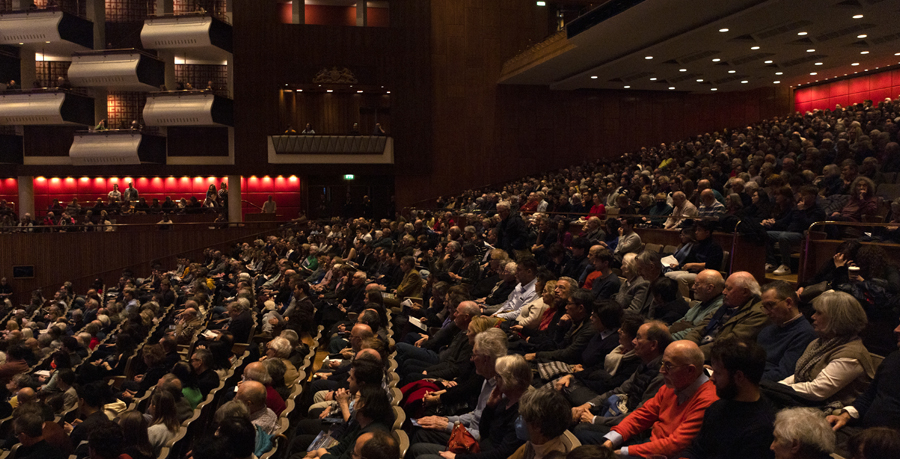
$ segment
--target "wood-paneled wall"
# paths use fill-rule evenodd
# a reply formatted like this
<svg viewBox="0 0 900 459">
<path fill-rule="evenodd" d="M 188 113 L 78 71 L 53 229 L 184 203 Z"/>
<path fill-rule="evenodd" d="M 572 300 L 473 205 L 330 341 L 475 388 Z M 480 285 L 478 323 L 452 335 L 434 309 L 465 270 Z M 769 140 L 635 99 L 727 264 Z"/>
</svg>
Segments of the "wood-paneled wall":
<svg viewBox="0 0 900 459">
<path fill-rule="evenodd" d="M 7 277 L 17 294 L 17 301 L 27 301 L 32 290 L 42 288 L 57 288 L 67 280 L 78 280 L 76 288 L 84 289 L 90 280 L 103 274 L 105 283 L 112 284 L 118 280 L 108 276 L 117 275 L 123 268 L 130 267 L 139 275 L 149 274 L 150 263 L 156 260 L 173 261 L 176 254 L 200 251 L 205 247 L 218 246 L 243 239 L 275 226 L 269 223 L 218 230 L 210 230 L 200 226 L 169 231 L 128 231 L 116 232 L 13 234 L 3 234 L 0 238 L 0 277 Z M 35 277 L 31 279 L 12 279 L 12 267 L 18 265 L 34 265 Z"/>
<path fill-rule="evenodd" d="M 309 122 L 318 135 L 326 134 L 345 135 L 349 133 L 354 123 L 359 123 L 360 134 L 371 134 L 378 122 L 389 136 L 391 132 L 390 113 L 390 94 L 358 94 L 354 92 L 314 93 L 286 92 L 282 91 L 279 100 L 280 114 L 283 126 L 291 125 L 299 134 Z"/>
</svg>

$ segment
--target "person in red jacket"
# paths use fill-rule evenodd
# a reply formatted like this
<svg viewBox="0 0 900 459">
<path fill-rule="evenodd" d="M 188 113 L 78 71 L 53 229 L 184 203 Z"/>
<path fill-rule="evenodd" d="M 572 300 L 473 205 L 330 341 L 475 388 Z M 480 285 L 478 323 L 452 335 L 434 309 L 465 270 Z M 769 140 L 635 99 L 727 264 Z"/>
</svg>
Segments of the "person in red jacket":
<svg viewBox="0 0 900 459">
<path fill-rule="evenodd" d="M 611 449 L 620 448 L 616 453 L 623 456 L 637 456 L 662 455 L 670 457 L 687 448 L 700 430 L 706 409 L 718 399 L 715 386 L 703 372 L 704 356 L 695 343 L 682 340 L 670 344 L 664 352 L 660 371 L 664 376 L 665 387 L 660 388 L 655 397 L 649 400 L 641 407 L 631 413 L 606 435 L 607 440 L 603 445 Z M 627 446 L 622 446 L 637 434 L 652 429 L 649 442 Z"/>
</svg>

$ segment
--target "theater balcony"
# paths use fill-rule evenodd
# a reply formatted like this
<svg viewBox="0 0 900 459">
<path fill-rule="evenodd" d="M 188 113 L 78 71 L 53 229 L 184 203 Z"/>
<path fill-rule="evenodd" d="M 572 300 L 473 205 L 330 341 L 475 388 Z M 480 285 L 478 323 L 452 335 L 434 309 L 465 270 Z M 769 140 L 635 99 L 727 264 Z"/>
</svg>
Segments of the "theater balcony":
<svg viewBox="0 0 900 459">
<path fill-rule="evenodd" d="M 164 137 L 132 130 L 107 130 L 105 131 L 82 131 L 76 132 L 69 154 L 72 164 L 78 166 L 135 165 L 150 163 L 161 164 L 166 163 L 166 141 Z"/>
<path fill-rule="evenodd" d="M 393 138 L 385 136 L 333 135 L 275 135 L 269 137 L 268 146 L 268 152 L 269 163 L 292 164 L 393 164 L 394 160 L 393 149 Z"/>
<path fill-rule="evenodd" d="M 232 52 L 232 26 L 220 18 L 196 14 L 170 15 L 150 18 L 145 20 L 141 33 L 141 42 L 145 49 L 174 51 L 182 58 L 186 53 L 190 60 L 221 63 L 229 58 Z"/>
<path fill-rule="evenodd" d="M 75 52 L 93 49 L 93 22 L 65 11 L 42 11 L 12 11 L 0 13 L 0 44 L 30 46 L 39 45 L 43 53 L 59 55 L 68 55 Z"/>
<path fill-rule="evenodd" d="M 233 100 L 219 96 L 207 91 L 168 91 L 148 94 L 143 113 L 144 123 L 149 126 L 158 126 L 162 127 L 171 126 L 224 126 L 233 127 Z"/>
<path fill-rule="evenodd" d="M 0 125 L 91 125 L 94 121 L 94 99 L 65 90 L 33 90 L 31 91 L 22 91 L 8 92 L 0 94 Z"/>
<path fill-rule="evenodd" d="M 145 92 L 156 91 L 165 81 L 165 63 L 153 55 L 142 51 L 131 49 L 105 50 L 75 53 L 72 57 L 72 63 L 68 70 L 69 81 L 76 87 L 85 87 L 104 88 L 117 91 L 126 91 Z"/>
</svg>

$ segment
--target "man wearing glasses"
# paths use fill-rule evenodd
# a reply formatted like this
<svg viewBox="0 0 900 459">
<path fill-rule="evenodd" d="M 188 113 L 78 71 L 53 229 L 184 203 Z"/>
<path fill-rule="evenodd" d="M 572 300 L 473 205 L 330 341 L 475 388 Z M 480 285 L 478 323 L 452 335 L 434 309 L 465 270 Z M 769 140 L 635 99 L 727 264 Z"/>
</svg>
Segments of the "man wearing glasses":
<svg viewBox="0 0 900 459">
<path fill-rule="evenodd" d="M 616 453 L 626 457 L 633 456 L 645 457 L 651 455 L 673 456 L 685 449 L 699 432 L 706 409 L 718 399 L 715 386 L 704 373 L 704 355 L 695 343 L 682 340 L 673 343 L 667 347 L 663 355 L 660 372 L 664 377 L 665 387 L 660 388 L 655 397 L 649 400 L 641 407 L 631 413 L 607 434 L 604 446 L 612 449 L 621 448 Z M 623 446 L 630 439 L 641 433 L 652 429 L 650 441 L 645 443 Z"/>
</svg>

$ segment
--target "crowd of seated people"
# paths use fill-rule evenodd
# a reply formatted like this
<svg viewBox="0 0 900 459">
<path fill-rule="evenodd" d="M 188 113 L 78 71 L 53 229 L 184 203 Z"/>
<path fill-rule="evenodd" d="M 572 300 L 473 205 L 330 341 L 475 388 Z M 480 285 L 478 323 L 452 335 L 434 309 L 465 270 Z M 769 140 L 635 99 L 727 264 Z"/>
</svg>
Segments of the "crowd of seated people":
<svg viewBox="0 0 900 459">
<path fill-rule="evenodd" d="M 833 206 L 867 208 L 865 190 L 849 198 L 860 171 L 851 166 L 875 157 L 884 167 L 872 181 L 897 168 L 893 102 L 762 122 L 738 132 L 711 135 L 511 184 L 505 190 L 452 200 L 452 210 L 377 221 L 360 218 L 286 227 L 279 235 L 221 250 L 208 250 L 197 260 L 180 259 L 175 267 L 156 266 L 145 279 L 125 272 L 114 287 L 97 286 L 81 296 L 64 287 L 49 301 L 37 295 L 29 305 L 9 311 L 2 366 L 9 411 L 18 410 L 11 442 L 43 452 L 52 440 L 86 456 L 107 436 L 134 435 L 130 453 L 148 458 L 189 445 L 195 457 L 248 457 L 276 449 L 283 458 L 399 458 L 403 438 L 410 440 L 406 458 L 483 459 L 566 457 L 658 456 L 696 458 L 827 457 L 835 451 L 848 458 L 896 457 L 900 445 L 900 399 L 894 389 L 900 382 L 900 327 L 894 298 L 900 276 L 879 246 L 848 240 L 802 289 L 783 281 L 765 283 L 748 272 L 722 272 L 722 251 L 708 237 L 716 225 L 759 218 L 747 231 L 778 243 L 768 254 L 784 266 L 785 234 L 803 231 L 801 223 L 835 213 Z M 670 263 L 645 246 L 635 228 L 642 224 L 677 228 L 683 238 Z M 217 407 L 208 429 L 194 428 L 186 441 L 181 433 L 212 393 Z M 64 430 L 52 436 L 35 427 L 32 412 Z M 572 234 L 567 218 L 591 214 L 580 234 Z M 309 345 L 328 353 L 314 372 Z M 824 170 L 842 163 L 847 174 Z M 63 417 L 57 423 L 44 406 Z M 891 238 L 889 231 L 870 236 Z"/>
</svg>

